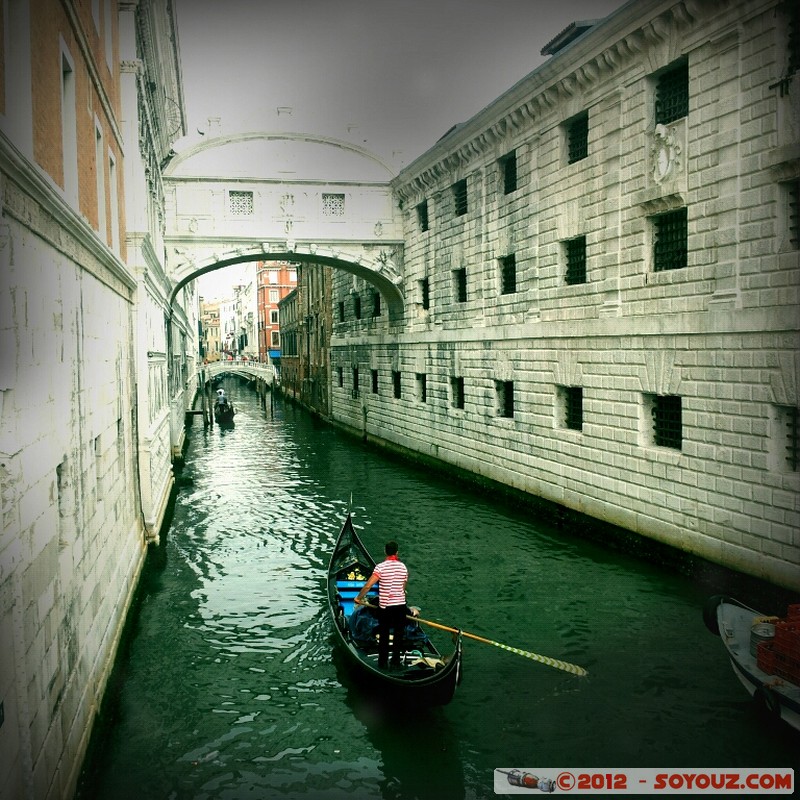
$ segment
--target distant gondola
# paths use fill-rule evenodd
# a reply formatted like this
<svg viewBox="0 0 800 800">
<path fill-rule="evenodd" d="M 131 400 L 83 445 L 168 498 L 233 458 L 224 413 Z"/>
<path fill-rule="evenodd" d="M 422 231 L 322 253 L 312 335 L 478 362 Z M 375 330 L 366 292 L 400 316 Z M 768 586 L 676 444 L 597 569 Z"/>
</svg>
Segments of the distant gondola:
<svg viewBox="0 0 800 800">
<path fill-rule="evenodd" d="M 406 647 L 400 668 L 388 669 L 378 668 L 378 648 L 375 633 L 377 626 L 373 610 L 363 606 L 354 608 L 354 598 L 371 574 L 376 563 L 358 537 L 349 512 L 335 544 L 328 571 L 328 599 L 337 641 L 354 670 L 356 680 L 371 689 L 379 688 L 385 698 L 427 706 L 442 705 L 451 701 L 461 677 L 462 643 L 460 633 L 456 636 L 454 652 L 446 657 L 442 656 L 418 624 L 410 620 L 403 639 Z M 370 590 L 367 598 L 377 603 L 377 585 Z"/>
<path fill-rule="evenodd" d="M 214 418 L 218 425 L 223 426 L 229 426 L 234 423 L 235 409 L 232 403 L 224 395 L 217 398 L 214 405 Z"/>
</svg>

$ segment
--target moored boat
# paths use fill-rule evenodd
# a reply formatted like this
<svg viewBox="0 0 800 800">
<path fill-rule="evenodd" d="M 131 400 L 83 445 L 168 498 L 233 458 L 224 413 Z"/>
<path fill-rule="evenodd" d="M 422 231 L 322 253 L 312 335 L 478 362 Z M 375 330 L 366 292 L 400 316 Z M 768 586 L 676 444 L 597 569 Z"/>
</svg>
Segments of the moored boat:
<svg viewBox="0 0 800 800">
<path fill-rule="evenodd" d="M 386 669 L 378 667 L 377 619 L 372 608 L 354 605 L 354 598 L 371 575 L 376 562 L 361 541 L 353 525 L 351 514 L 348 513 L 335 544 L 328 570 L 328 600 L 337 643 L 355 673 L 357 681 L 369 688 L 378 688 L 384 697 L 426 706 L 443 705 L 451 700 L 461 678 L 462 636 L 456 633 L 453 652 L 445 657 L 440 653 L 417 623 L 410 620 L 404 635 L 405 650 L 400 668 Z M 371 589 L 366 598 L 376 604 L 377 586 Z"/>
<path fill-rule="evenodd" d="M 735 600 L 722 596 L 713 596 L 706 602 L 703 612 L 705 624 L 711 632 L 721 637 L 735 674 L 763 711 L 773 718 L 781 718 L 796 730 L 800 730 L 800 605 L 790 606 L 785 619 L 764 615 Z"/>
<path fill-rule="evenodd" d="M 224 426 L 233 424 L 235 413 L 235 409 L 232 403 L 226 397 L 222 396 L 217 398 L 214 405 L 214 417 L 218 425 Z"/>
</svg>

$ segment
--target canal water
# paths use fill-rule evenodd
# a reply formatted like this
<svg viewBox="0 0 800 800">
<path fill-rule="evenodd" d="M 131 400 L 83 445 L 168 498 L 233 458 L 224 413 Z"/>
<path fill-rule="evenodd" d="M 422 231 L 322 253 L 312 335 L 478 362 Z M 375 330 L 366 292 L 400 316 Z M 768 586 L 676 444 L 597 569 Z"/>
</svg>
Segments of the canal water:
<svg viewBox="0 0 800 800">
<path fill-rule="evenodd" d="M 251 389 L 233 382 L 227 388 L 238 408 L 235 429 L 192 429 L 171 526 L 148 561 L 102 723 L 83 772 L 78 795 L 81 800 L 323 798 L 409 800 L 494 797 L 494 768 L 537 770 L 544 777 L 551 768 L 798 768 L 800 738 L 786 726 L 762 721 L 730 669 L 720 642 L 702 624 L 702 605 L 712 588 L 678 571 L 553 527 L 537 514 L 380 454 L 280 400 L 264 409 Z M 395 537 L 410 571 L 409 602 L 421 607 L 424 617 L 524 649 L 584 666 L 590 675 L 581 678 L 480 642 L 465 640 L 464 678 L 452 703 L 440 709 L 391 708 L 361 694 L 332 648 L 332 627 L 326 611 L 325 574 L 330 551 L 352 497 L 355 523 L 373 554 L 380 554 L 384 540 Z"/>
</svg>

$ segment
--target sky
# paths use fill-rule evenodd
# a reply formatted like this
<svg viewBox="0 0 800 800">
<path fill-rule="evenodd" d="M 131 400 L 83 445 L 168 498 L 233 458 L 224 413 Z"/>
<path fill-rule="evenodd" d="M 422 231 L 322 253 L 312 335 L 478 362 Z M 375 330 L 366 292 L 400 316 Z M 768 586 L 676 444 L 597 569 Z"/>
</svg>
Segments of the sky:
<svg viewBox="0 0 800 800">
<path fill-rule="evenodd" d="M 208 118 L 220 118 L 223 133 L 260 130 L 317 133 L 354 142 L 399 166 L 413 162 L 455 124 L 468 120 L 548 58 L 540 55 L 541 48 L 573 21 L 601 18 L 625 4 L 622 0 L 335 0 L 178 0 L 178 32 L 189 132 L 208 131 Z M 221 270 L 205 283 L 226 281 L 228 270 Z"/>
</svg>

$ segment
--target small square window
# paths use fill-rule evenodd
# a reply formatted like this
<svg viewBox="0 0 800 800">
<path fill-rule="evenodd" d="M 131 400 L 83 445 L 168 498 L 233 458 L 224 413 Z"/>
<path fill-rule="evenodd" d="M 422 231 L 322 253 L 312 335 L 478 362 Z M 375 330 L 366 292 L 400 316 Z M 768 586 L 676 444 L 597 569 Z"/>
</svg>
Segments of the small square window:
<svg viewBox="0 0 800 800">
<path fill-rule="evenodd" d="M 515 254 L 510 254 L 500 259 L 500 277 L 501 295 L 516 293 L 517 287 L 516 262 Z"/>
<path fill-rule="evenodd" d="M 688 115 L 689 97 L 689 86 L 688 63 L 684 62 L 663 72 L 657 78 L 655 93 L 655 123 L 665 125 Z"/>
<path fill-rule="evenodd" d="M 514 192 L 518 188 L 517 175 L 517 165 L 516 152 L 513 151 L 499 159 L 500 172 L 502 177 L 503 189 L 503 193 L 507 195 Z"/>
<path fill-rule="evenodd" d="M 567 285 L 586 284 L 586 236 L 580 236 L 565 242 L 566 268 L 565 280 Z"/>
<path fill-rule="evenodd" d="M 461 303 L 467 302 L 467 278 L 466 269 L 463 267 L 453 271 L 453 289 L 456 302 Z"/>
<path fill-rule="evenodd" d="M 421 231 L 429 231 L 428 201 L 426 200 L 416 206 L 418 222 Z"/>
<path fill-rule="evenodd" d="M 464 377 L 451 377 L 450 381 L 451 395 L 451 404 L 453 408 L 460 409 L 464 409 L 465 405 L 464 396 Z"/>
<path fill-rule="evenodd" d="M 687 210 L 685 207 L 653 217 L 653 268 L 655 272 L 675 269 L 686 268 L 688 261 L 688 233 Z"/>
<path fill-rule="evenodd" d="M 401 371 L 392 371 L 393 396 L 397 399 L 401 398 Z"/>
<path fill-rule="evenodd" d="M 588 156 L 588 124 L 589 122 L 588 113 L 583 113 L 568 122 L 566 126 L 568 157 L 568 163 L 571 164 L 584 159 Z"/>
<path fill-rule="evenodd" d="M 417 373 L 416 376 L 417 398 L 420 403 L 427 403 L 427 378 L 426 374 Z"/>
<path fill-rule="evenodd" d="M 467 181 L 465 178 L 452 185 L 452 189 L 454 202 L 454 210 L 456 216 L 462 216 L 466 214 L 468 210 Z"/>
<path fill-rule="evenodd" d="M 228 196 L 229 206 L 229 213 L 234 216 L 252 216 L 254 212 L 254 200 L 252 191 L 230 191 Z"/>
<path fill-rule="evenodd" d="M 322 193 L 322 210 L 323 216 L 332 217 L 339 217 L 344 216 L 345 210 L 345 195 L 336 193 Z"/>
<path fill-rule="evenodd" d="M 506 418 L 514 418 L 514 381 L 495 381 L 496 403 L 497 412 L 498 416 Z"/>
</svg>

